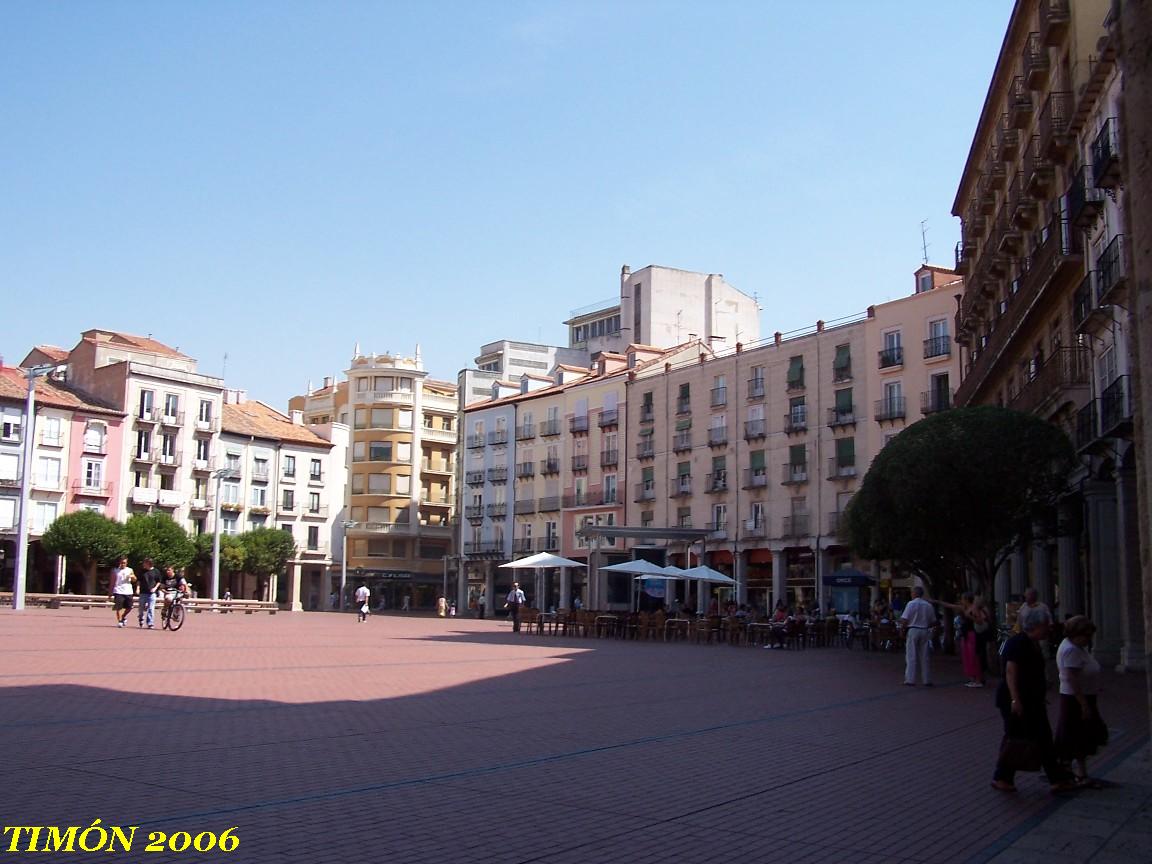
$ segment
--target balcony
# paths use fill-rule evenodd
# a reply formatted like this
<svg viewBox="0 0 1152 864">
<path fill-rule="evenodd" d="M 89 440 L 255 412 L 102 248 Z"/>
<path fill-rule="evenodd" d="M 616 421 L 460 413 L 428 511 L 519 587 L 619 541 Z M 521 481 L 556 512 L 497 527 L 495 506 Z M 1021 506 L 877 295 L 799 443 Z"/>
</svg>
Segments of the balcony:
<svg viewBox="0 0 1152 864">
<path fill-rule="evenodd" d="M 760 419 L 755 420 L 748 420 L 744 422 L 744 439 L 748 441 L 765 438 L 767 433 L 766 424 L 766 420 Z"/>
<path fill-rule="evenodd" d="M 999 157 L 1003 163 L 1009 163 L 1017 158 L 1019 154 L 1020 133 L 1012 123 L 1010 113 L 1005 113 L 1001 115 L 997 131 L 996 144 Z"/>
<path fill-rule="evenodd" d="M 1040 135 L 1035 135 L 1026 149 L 1021 165 L 1024 184 L 1024 192 L 1033 198 L 1042 200 L 1046 197 L 1047 191 L 1054 177 L 1054 169 L 1053 162 L 1042 153 L 1040 142 Z"/>
<path fill-rule="evenodd" d="M 749 489 L 766 488 L 768 485 L 768 480 L 767 473 L 765 468 L 750 468 L 744 470 L 744 478 L 743 489 Z"/>
<path fill-rule="evenodd" d="M 926 416 L 932 414 L 951 409 L 954 404 L 954 389 L 934 389 L 921 392 L 921 413 Z"/>
<path fill-rule="evenodd" d="M 548 458 L 539 461 L 539 473 L 546 476 L 560 473 L 560 462 L 559 458 Z"/>
<path fill-rule="evenodd" d="M 1030 123 L 1033 115 L 1034 109 L 1032 94 L 1023 76 L 1017 76 L 1012 81 L 1008 98 L 1008 121 L 1012 128 L 1019 130 L 1026 129 Z"/>
<path fill-rule="evenodd" d="M 728 441 L 728 431 L 727 426 L 715 426 L 708 429 L 708 445 L 711 447 L 722 447 L 727 445 Z"/>
<path fill-rule="evenodd" d="M 832 480 L 846 480 L 855 478 L 857 475 L 857 468 L 854 460 L 851 462 L 842 461 L 837 457 L 831 457 L 828 461 L 828 472 L 827 479 Z"/>
<path fill-rule="evenodd" d="M 517 479 L 530 479 L 535 477 L 536 473 L 536 466 L 534 462 L 526 462 L 516 464 L 515 473 Z"/>
<path fill-rule="evenodd" d="M 1097 260 L 1099 301 L 1101 305 L 1126 305 L 1128 289 L 1124 249 L 1124 235 L 1116 235 L 1105 248 Z"/>
<path fill-rule="evenodd" d="M 152 425 L 158 423 L 160 412 L 159 408 L 149 407 L 141 407 L 136 411 L 135 419 L 139 425 Z"/>
<path fill-rule="evenodd" d="M 1012 409 L 1025 412 L 1045 413 L 1049 406 L 1058 406 L 1071 399 L 1074 391 L 1083 390 L 1088 387 L 1091 364 L 1089 351 L 1085 348 L 1063 348 L 1055 350 L 1023 386 L 1009 404 Z"/>
<path fill-rule="evenodd" d="M 487 517 L 494 519 L 501 519 L 506 518 L 508 508 L 506 502 L 499 502 L 486 505 L 485 510 Z"/>
<path fill-rule="evenodd" d="M 552 437 L 560 435 L 560 419 L 549 419 L 551 420 L 541 421 L 539 425 L 539 434 L 543 437 Z"/>
<path fill-rule="evenodd" d="M 46 432 L 41 432 L 38 436 L 38 442 L 42 447 L 60 448 L 64 446 L 65 438 L 61 432 L 53 435 Z"/>
<path fill-rule="evenodd" d="M 1099 399 L 1100 421 L 1100 436 L 1117 437 L 1128 437 L 1131 433 L 1134 412 L 1128 374 L 1115 379 L 1101 394 Z"/>
<path fill-rule="evenodd" d="M 252 482 L 268 483 L 270 479 L 270 472 L 268 466 L 261 467 L 255 468 L 254 467 L 251 478 Z"/>
<path fill-rule="evenodd" d="M 925 360 L 951 356 L 951 347 L 952 341 L 949 336 L 945 335 L 930 338 L 923 340 L 923 357 Z"/>
<path fill-rule="evenodd" d="M 806 433 L 808 427 L 806 406 L 795 408 L 784 416 L 784 430 L 787 435 Z"/>
<path fill-rule="evenodd" d="M 483 449 L 486 445 L 486 440 L 484 435 L 481 433 L 466 436 L 466 447 L 469 449 Z"/>
<path fill-rule="evenodd" d="M 8 488 L 19 489 L 21 485 L 21 476 L 15 476 L 13 477 L 0 477 L 0 488 Z"/>
<path fill-rule="evenodd" d="M 676 404 L 676 412 L 678 415 L 682 415 L 691 413 L 691 403 L 690 398 L 682 397 L 678 397 Z"/>
<path fill-rule="evenodd" d="M 1049 46 L 1057 46 L 1061 44 L 1067 32 L 1070 20 L 1069 0 L 1040 0 L 1039 18 L 1040 26 L 1040 36 L 1043 44 Z"/>
<path fill-rule="evenodd" d="M 579 454 L 571 457 L 571 468 L 573 472 L 587 472 L 589 465 L 589 458 L 587 454 Z"/>
<path fill-rule="evenodd" d="M 766 521 L 762 519 L 747 519 L 743 523 L 742 539 L 763 539 L 767 537 Z"/>
<path fill-rule="evenodd" d="M 856 421 L 854 406 L 848 406 L 828 408 L 828 419 L 827 426 L 833 429 L 844 426 L 855 425 Z"/>
<path fill-rule="evenodd" d="M 145 464 L 151 464 L 157 461 L 159 454 L 152 451 L 145 451 L 137 450 L 132 457 L 133 462 Z"/>
<path fill-rule="evenodd" d="M 656 496 L 654 481 L 646 481 L 635 485 L 634 502 L 654 501 Z"/>
<path fill-rule="evenodd" d="M 1116 118 L 1108 118 L 1105 122 L 1091 146 L 1092 172 L 1095 185 L 1102 189 L 1113 190 L 1120 184 L 1121 170 L 1118 132 Z"/>
<path fill-rule="evenodd" d="M 619 461 L 619 451 L 615 449 L 602 451 L 600 455 L 600 465 L 602 468 L 613 467 L 617 466 Z"/>
<path fill-rule="evenodd" d="M 843 515 L 841 511 L 828 512 L 828 534 L 832 537 L 842 537 Z"/>
<path fill-rule="evenodd" d="M 879 369 L 885 369 L 903 365 L 903 350 L 902 346 L 892 346 L 879 351 L 878 353 Z"/>
<path fill-rule="evenodd" d="M 638 442 L 636 446 L 636 459 L 653 459 L 655 454 L 654 443 L 650 438 Z"/>
<path fill-rule="evenodd" d="M 294 516 L 296 512 L 297 508 L 295 500 L 282 500 L 277 507 L 277 512 L 281 514 L 286 514 L 290 516 Z"/>
<path fill-rule="evenodd" d="M 198 416 L 194 425 L 194 432 L 200 434 L 211 434 L 218 431 L 218 420 L 214 417 L 202 417 Z"/>
<path fill-rule="evenodd" d="M 1062 160 L 1072 141 L 1069 131 L 1069 120 L 1073 104 L 1073 93 L 1065 91 L 1053 91 L 1047 98 L 1041 110 L 1039 121 L 1039 133 L 1041 154 L 1055 161 Z"/>
<path fill-rule="evenodd" d="M 329 510 L 327 505 L 310 506 L 305 510 L 302 511 L 302 516 L 307 519 L 327 519 Z"/>
<path fill-rule="evenodd" d="M 357 533 L 380 534 L 406 534 L 411 533 L 412 526 L 410 522 L 360 522 L 352 530 Z"/>
<path fill-rule="evenodd" d="M 792 377 L 786 379 L 786 384 L 785 388 L 787 392 L 797 392 L 805 390 L 805 384 L 803 375 L 802 375 Z"/>
<path fill-rule="evenodd" d="M 465 483 L 470 486 L 476 486 L 483 485 L 485 476 L 485 472 L 482 470 L 465 471 Z"/>
<path fill-rule="evenodd" d="M 509 439 L 509 435 L 507 429 L 497 429 L 488 433 L 487 442 L 490 446 L 499 446 L 506 445 Z"/>
<path fill-rule="evenodd" d="M 1048 55 L 1047 46 L 1043 43 L 1040 32 L 1033 32 L 1028 34 L 1022 54 L 1022 67 L 1027 85 L 1031 90 L 1038 90 L 1042 89 L 1048 78 L 1050 70 L 1050 60 Z"/>
<path fill-rule="evenodd" d="M 474 504 L 464 506 L 464 514 L 466 519 L 473 520 L 478 520 L 483 518 L 484 512 L 484 508 L 482 504 Z"/>
<path fill-rule="evenodd" d="M 538 499 L 538 512 L 544 513 L 551 512 L 556 512 L 560 510 L 560 496 L 546 496 Z"/>
<path fill-rule="evenodd" d="M 784 538 L 799 538 L 809 536 L 809 517 L 806 515 L 795 515 L 782 518 L 782 531 L 781 536 Z"/>
<path fill-rule="evenodd" d="M 193 511 L 206 511 L 211 509 L 212 505 L 210 499 L 206 498 L 194 498 L 189 501 L 189 508 Z"/>
<path fill-rule="evenodd" d="M 596 493 L 585 491 L 566 493 L 562 498 L 562 506 L 565 508 L 571 508 L 591 506 L 599 506 L 602 502 L 602 496 Z"/>
<path fill-rule="evenodd" d="M 573 434 L 586 434 L 589 430 L 590 425 L 588 415 L 582 416 L 573 416 L 570 420 L 570 432 Z"/>
<path fill-rule="evenodd" d="M 1009 182 L 1008 193 L 1009 210 L 1013 224 L 1022 229 L 1029 229 L 1035 224 L 1037 204 L 1035 199 L 1026 187 L 1024 173 L 1018 170 Z"/>
<path fill-rule="evenodd" d="M 171 427 L 182 427 L 184 422 L 184 412 L 178 411 L 174 413 L 162 412 L 159 417 L 159 422 L 162 426 Z"/>
<path fill-rule="evenodd" d="M 683 474 L 669 480 L 669 497 L 683 497 L 692 495 L 692 483 L 690 474 Z"/>
<path fill-rule="evenodd" d="M 705 491 L 711 493 L 727 491 L 728 487 L 727 473 L 725 469 L 705 475 Z"/>
<path fill-rule="evenodd" d="M 73 495 L 79 497 L 88 497 L 107 498 L 111 496 L 112 484 L 90 484 L 85 481 L 77 480 L 72 483 L 71 488 Z M 0 486 L 5 485 L 6 481 L 0 479 Z"/>
<path fill-rule="evenodd" d="M 1098 428 L 1097 413 L 1098 400 L 1091 400 L 1077 411 L 1073 426 L 1073 433 L 1072 437 L 1077 450 L 1082 451 L 1088 449 L 1100 439 Z"/>
<path fill-rule="evenodd" d="M 325 557 L 328 553 L 328 543 L 318 542 L 311 545 L 306 545 L 299 549 L 299 557 Z"/>
<path fill-rule="evenodd" d="M 31 488 L 35 491 L 42 492 L 59 492 L 64 491 L 67 487 L 67 478 L 57 475 L 32 474 Z"/>
<path fill-rule="evenodd" d="M 756 401 L 764 399 L 766 391 L 764 378 L 753 378 L 747 380 L 747 401 Z"/>
<path fill-rule="evenodd" d="M 536 431 L 534 425 L 527 424 L 516 427 L 515 432 L 516 441 L 533 440 L 536 436 Z"/>
<path fill-rule="evenodd" d="M 727 405 L 727 387 L 717 387 L 711 389 L 711 407 L 722 407 Z"/>
<path fill-rule="evenodd" d="M 514 502 L 514 515 L 530 515 L 536 513 L 537 507 L 535 499 L 523 499 Z"/>
<path fill-rule="evenodd" d="M 107 443 L 102 437 L 100 441 L 84 441 L 82 447 L 84 453 L 90 455 L 107 455 Z"/>
<path fill-rule="evenodd" d="M 1100 303 L 1099 281 L 1097 271 L 1091 271 L 1085 275 L 1073 296 L 1073 325 L 1077 333 L 1091 333 L 1100 328 L 1108 326 L 1112 319 L 1112 308 Z"/>
<path fill-rule="evenodd" d="M 203 474 L 211 472 L 214 468 L 214 461 L 209 458 L 194 458 L 191 466 L 193 473 Z"/>
<path fill-rule="evenodd" d="M 421 470 L 425 473 L 429 473 L 447 475 L 454 475 L 456 466 L 454 462 L 447 460 L 436 461 L 426 458 L 421 461 Z"/>
<path fill-rule="evenodd" d="M 131 490 L 130 495 L 130 500 L 132 504 L 139 505 L 153 505 L 157 503 L 158 499 L 158 490 L 154 488 L 146 488 L 136 487 Z M 242 509 L 237 505 L 229 503 L 221 503 L 221 509 L 228 509 L 233 506 Z"/>
<path fill-rule="evenodd" d="M 1066 194 L 1068 214 L 1072 225 L 1079 229 L 1086 229 L 1092 226 L 1103 209 L 1104 193 L 1091 182 L 1091 167 L 1086 164 L 1080 166 L 1076 172 Z"/>
<path fill-rule="evenodd" d="M 1012 256 L 1018 252 L 1021 239 L 1021 233 L 1010 218 L 1010 206 L 1006 201 L 997 213 L 992 246 L 1000 254 Z"/>
<path fill-rule="evenodd" d="M 673 451 L 677 453 L 690 451 L 692 448 L 692 436 L 690 431 L 675 433 L 672 446 Z"/>
<path fill-rule="evenodd" d="M 599 414 L 598 419 L 598 426 L 601 428 L 614 427 L 618 425 L 619 419 L 619 410 L 615 408 L 610 409 L 602 409 Z"/>
<path fill-rule="evenodd" d="M 728 524 L 727 520 L 708 522 L 705 529 L 710 532 L 709 539 L 718 540 L 722 540 L 727 539 Z"/>
<path fill-rule="evenodd" d="M 646 404 L 641 406 L 639 417 L 639 423 L 649 423 L 654 422 L 654 410 L 652 404 Z"/>
<path fill-rule="evenodd" d="M 782 465 L 782 475 L 781 484 L 787 486 L 804 484 L 808 482 L 808 468 L 807 463 L 795 463 L 787 462 Z"/>
<path fill-rule="evenodd" d="M 435 428 L 430 426 L 424 425 L 421 430 L 421 439 L 426 442 L 434 442 L 455 445 L 458 439 L 456 431 L 452 429 Z"/>
<path fill-rule="evenodd" d="M 322 471 L 310 471 L 308 477 L 308 484 L 313 485 L 322 485 L 324 481 L 324 475 Z"/>
<path fill-rule="evenodd" d="M 878 422 L 886 422 L 905 419 L 906 415 L 906 398 L 901 396 L 891 396 L 876 401 L 874 407 L 874 419 Z"/>
<path fill-rule="evenodd" d="M 521 538 L 514 538 L 512 542 L 512 552 L 515 556 L 516 554 L 525 555 L 531 553 L 533 549 L 533 540 L 529 537 L 523 537 Z"/>
<path fill-rule="evenodd" d="M 992 143 L 989 147 L 984 166 L 984 173 L 987 178 L 989 187 L 994 190 L 1003 190 L 1007 175 L 1006 166 L 1000 155 L 999 148 L 996 143 Z"/>
<path fill-rule="evenodd" d="M 160 452 L 155 455 L 155 461 L 161 468 L 174 468 L 180 466 L 182 462 L 182 458 L 181 454 L 177 452 L 169 453 Z"/>
<path fill-rule="evenodd" d="M 506 483 L 508 478 L 508 470 L 506 466 L 501 466 L 487 469 L 486 474 L 487 481 L 495 484 Z"/>
<path fill-rule="evenodd" d="M 556 552 L 559 548 L 559 540 L 558 536 L 548 536 L 537 539 L 537 552 Z"/>
</svg>

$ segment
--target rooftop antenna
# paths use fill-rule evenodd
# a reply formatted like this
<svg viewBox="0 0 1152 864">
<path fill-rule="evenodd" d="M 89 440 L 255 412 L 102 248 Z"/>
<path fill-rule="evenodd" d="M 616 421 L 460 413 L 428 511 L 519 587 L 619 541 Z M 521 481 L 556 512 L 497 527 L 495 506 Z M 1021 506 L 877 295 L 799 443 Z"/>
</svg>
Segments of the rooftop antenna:
<svg viewBox="0 0 1152 864">
<path fill-rule="evenodd" d="M 923 219 L 920 224 L 921 226 L 922 242 L 923 264 L 928 265 L 928 244 L 926 239 L 927 229 L 927 225 L 928 219 Z"/>
<path fill-rule="evenodd" d="M 676 314 L 676 329 L 677 331 L 676 344 L 680 344 L 681 336 L 680 338 L 681 328 L 682 310 L 678 310 Z"/>
<path fill-rule="evenodd" d="M 226 374 L 228 358 L 228 354 L 226 351 L 223 356 L 222 372 L 221 376 L 222 380 L 226 380 Z"/>
</svg>

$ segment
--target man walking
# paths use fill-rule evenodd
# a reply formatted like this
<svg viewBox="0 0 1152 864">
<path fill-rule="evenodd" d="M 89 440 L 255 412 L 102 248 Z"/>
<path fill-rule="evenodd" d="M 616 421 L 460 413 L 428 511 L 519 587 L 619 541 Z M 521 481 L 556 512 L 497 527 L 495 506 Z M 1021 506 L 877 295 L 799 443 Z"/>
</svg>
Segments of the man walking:
<svg viewBox="0 0 1152 864">
<path fill-rule="evenodd" d="M 485 591 L 482 589 L 477 599 L 477 606 L 478 618 L 482 620 L 485 618 L 486 606 L 487 599 Z"/>
<path fill-rule="evenodd" d="M 355 593 L 355 601 L 357 606 L 358 618 L 358 623 L 363 623 L 368 618 L 370 591 L 366 586 L 362 584 L 357 589 Z"/>
<path fill-rule="evenodd" d="M 915 686 L 918 674 L 925 686 L 932 686 L 929 662 L 930 629 L 936 624 L 937 619 L 934 607 L 927 601 L 923 599 L 924 591 L 923 586 L 915 586 L 912 590 L 913 598 L 906 606 L 900 616 L 906 630 L 906 668 L 904 682 L 904 686 Z"/>
<path fill-rule="evenodd" d="M 163 575 L 154 567 L 152 558 L 144 558 L 143 563 L 143 570 L 137 579 L 139 594 L 138 626 L 142 628 L 146 625 L 148 629 L 154 629 L 154 611 L 156 594 Z"/>
<path fill-rule="evenodd" d="M 521 607 L 526 601 L 526 597 L 524 593 L 520 588 L 518 582 L 514 582 L 511 590 L 508 594 L 506 598 L 505 608 L 509 609 L 509 615 L 513 624 L 513 632 L 520 632 L 520 611 Z"/>
<path fill-rule="evenodd" d="M 111 581 L 110 596 L 114 603 L 117 627 L 124 628 L 126 619 L 132 608 L 136 579 L 133 569 L 129 567 L 126 557 L 121 557 L 111 575 Z"/>
</svg>

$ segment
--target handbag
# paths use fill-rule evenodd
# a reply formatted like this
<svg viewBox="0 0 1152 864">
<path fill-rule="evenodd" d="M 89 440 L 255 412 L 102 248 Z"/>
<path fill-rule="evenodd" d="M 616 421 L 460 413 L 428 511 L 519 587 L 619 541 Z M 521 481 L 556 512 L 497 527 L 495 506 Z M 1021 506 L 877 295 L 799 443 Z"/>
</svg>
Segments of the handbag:
<svg viewBox="0 0 1152 864">
<path fill-rule="evenodd" d="M 360 609 L 361 613 L 366 614 L 369 612 L 369 608 L 368 603 L 364 603 L 361 607 Z"/>
<path fill-rule="evenodd" d="M 1040 745 L 1031 739 L 1006 736 L 1002 739 L 999 764 L 1017 771 L 1035 772 L 1041 770 L 1043 763 L 1043 751 Z"/>
</svg>

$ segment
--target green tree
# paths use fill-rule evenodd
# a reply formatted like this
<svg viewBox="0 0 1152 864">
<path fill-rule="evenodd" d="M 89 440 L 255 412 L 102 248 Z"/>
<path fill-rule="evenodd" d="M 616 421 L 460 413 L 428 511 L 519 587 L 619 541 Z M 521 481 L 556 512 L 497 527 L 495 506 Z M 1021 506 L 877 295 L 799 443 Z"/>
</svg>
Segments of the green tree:
<svg viewBox="0 0 1152 864">
<path fill-rule="evenodd" d="M 295 554 L 296 546 L 290 533 L 277 529 L 256 528 L 239 536 L 245 551 L 244 570 L 264 581 L 279 575 L 284 569 L 287 563 Z"/>
<path fill-rule="evenodd" d="M 92 511 L 82 510 L 59 516 L 45 532 L 41 540 L 42 546 L 49 553 L 63 556 L 79 565 L 83 573 L 82 593 L 93 594 L 97 592 L 96 575 L 98 566 L 115 564 L 124 544 L 122 524 Z"/>
<path fill-rule="evenodd" d="M 1061 429 L 1034 416 L 994 406 L 981 406 L 943 411 L 909 426 L 878 453 L 845 515 L 849 544 L 862 557 L 894 561 L 920 574 L 932 593 L 949 596 L 966 587 L 981 591 L 991 588 L 995 573 L 1007 555 L 1030 532 L 1033 520 L 1065 489 L 1068 474 L 1075 464 L 1075 452 Z"/>
<path fill-rule="evenodd" d="M 194 554 L 190 569 L 190 581 L 195 580 L 198 588 L 207 589 L 211 580 L 214 536 L 210 534 L 199 534 L 194 539 Z M 220 538 L 221 574 L 229 574 L 241 572 L 245 569 L 246 550 L 239 536 L 223 535 Z"/>
<path fill-rule="evenodd" d="M 145 557 L 150 557 L 158 568 L 170 566 L 178 570 L 188 567 L 194 559 L 195 545 L 188 533 L 169 516 L 163 513 L 139 514 L 130 516 L 124 527 L 124 544 L 130 565 L 137 570 Z"/>
</svg>

